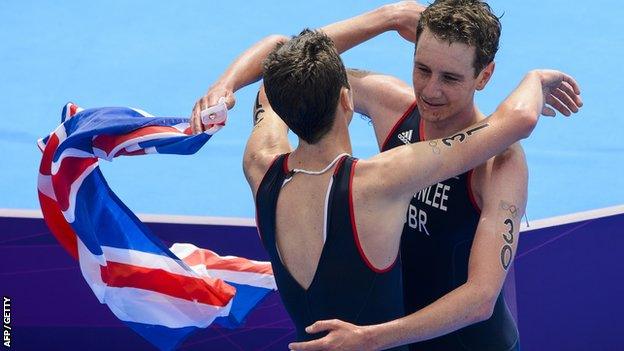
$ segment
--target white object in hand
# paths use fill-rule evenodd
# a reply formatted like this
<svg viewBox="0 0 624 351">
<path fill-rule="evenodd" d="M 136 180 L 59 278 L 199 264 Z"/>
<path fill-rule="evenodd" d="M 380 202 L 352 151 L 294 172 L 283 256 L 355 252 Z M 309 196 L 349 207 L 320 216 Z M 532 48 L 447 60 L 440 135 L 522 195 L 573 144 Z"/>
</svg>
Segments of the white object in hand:
<svg viewBox="0 0 624 351">
<path fill-rule="evenodd" d="M 221 97 L 218 101 L 216 105 L 211 106 L 206 109 L 202 110 L 200 113 L 201 120 L 204 125 L 211 125 L 220 124 L 225 122 L 227 118 L 227 106 L 225 102 L 225 98 Z"/>
</svg>

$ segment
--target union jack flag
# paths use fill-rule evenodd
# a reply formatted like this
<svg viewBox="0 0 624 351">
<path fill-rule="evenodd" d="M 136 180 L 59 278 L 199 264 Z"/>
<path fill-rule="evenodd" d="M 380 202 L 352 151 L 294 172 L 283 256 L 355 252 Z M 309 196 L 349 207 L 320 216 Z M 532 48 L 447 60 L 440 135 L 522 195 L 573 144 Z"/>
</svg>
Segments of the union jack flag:
<svg viewBox="0 0 624 351">
<path fill-rule="evenodd" d="M 49 136 L 39 140 L 38 144 L 43 154 L 39 169 L 38 188 L 40 204 L 46 223 L 61 245 L 78 261 L 83 276 L 100 302 L 106 304 L 118 318 L 161 350 L 172 350 L 191 333 L 199 328 L 205 328 L 215 321 L 225 326 L 235 327 L 242 322 L 250 311 L 268 292 L 276 288 L 270 264 L 231 256 L 222 257 L 212 251 L 198 248 L 191 244 L 175 244 L 169 249 L 124 205 L 107 184 L 98 166 L 99 159 L 111 160 L 119 155 L 139 155 L 155 153 L 182 154 L 193 154 L 207 142 L 225 123 L 225 113 L 218 114 L 203 134 L 191 135 L 188 119 L 154 117 L 141 110 L 129 108 L 100 108 L 84 110 L 70 102 L 63 109 L 62 122 Z"/>
</svg>

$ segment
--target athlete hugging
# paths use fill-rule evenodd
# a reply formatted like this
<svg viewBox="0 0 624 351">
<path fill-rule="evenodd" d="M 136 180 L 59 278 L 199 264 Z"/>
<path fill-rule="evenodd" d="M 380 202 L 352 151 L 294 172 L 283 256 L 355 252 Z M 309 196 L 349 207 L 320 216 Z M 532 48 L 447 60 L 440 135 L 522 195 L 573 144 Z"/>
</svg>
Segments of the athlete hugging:
<svg viewBox="0 0 624 351">
<path fill-rule="evenodd" d="M 486 116 L 474 102 L 474 92 L 484 90 L 493 74 L 502 24 L 485 2 L 476 0 L 436 0 L 428 8 L 410 0 L 388 5 L 316 30 L 307 29 L 292 38 L 279 35 L 268 36 L 241 54 L 195 105 L 190 119 L 194 133 L 204 130 L 199 113 L 224 98 L 229 109 L 234 106 L 236 90 L 263 78 L 252 112 L 253 126 L 243 158 L 243 169 L 256 203 L 258 232 L 270 258 L 281 298 L 296 327 L 296 341 L 288 346 L 293 350 L 458 350 L 462 349 L 520 350 L 517 328 L 500 291 L 518 246 L 520 221 L 526 207 L 528 168 L 519 140 L 530 136 L 542 116 L 572 115 L 582 106 L 579 86 L 571 76 L 555 70 L 529 71 L 507 98 Z M 339 54 L 386 31 L 396 31 L 401 37 L 414 43 L 413 60 L 412 85 L 385 74 L 345 68 Z M 353 158 L 348 126 L 355 112 L 369 117 L 381 152 L 368 160 Z M 297 134 L 298 146 L 292 149 L 287 137 L 288 129 Z"/>
</svg>

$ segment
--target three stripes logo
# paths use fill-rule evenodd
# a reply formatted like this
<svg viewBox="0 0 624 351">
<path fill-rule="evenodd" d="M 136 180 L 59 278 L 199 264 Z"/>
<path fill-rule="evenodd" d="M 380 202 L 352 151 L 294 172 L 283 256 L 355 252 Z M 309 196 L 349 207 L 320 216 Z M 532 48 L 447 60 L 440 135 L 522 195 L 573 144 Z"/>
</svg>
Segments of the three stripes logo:
<svg viewBox="0 0 624 351">
<path fill-rule="evenodd" d="M 409 130 L 399 134 L 398 137 L 404 144 L 411 144 L 412 134 L 413 134 L 413 130 Z"/>
</svg>

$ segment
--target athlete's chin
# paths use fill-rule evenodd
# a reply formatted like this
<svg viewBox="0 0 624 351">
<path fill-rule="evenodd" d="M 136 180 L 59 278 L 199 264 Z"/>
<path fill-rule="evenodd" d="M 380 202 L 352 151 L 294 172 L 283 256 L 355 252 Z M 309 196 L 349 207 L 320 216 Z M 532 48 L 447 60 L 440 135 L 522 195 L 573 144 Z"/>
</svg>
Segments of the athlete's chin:
<svg viewBox="0 0 624 351">
<path fill-rule="evenodd" d="M 419 109 L 420 114 L 422 119 L 426 121 L 431 123 L 434 122 L 439 122 L 447 119 L 449 114 L 444 111 L 445 110 L 434 111 L 426 109 Z"/>
</svg>

